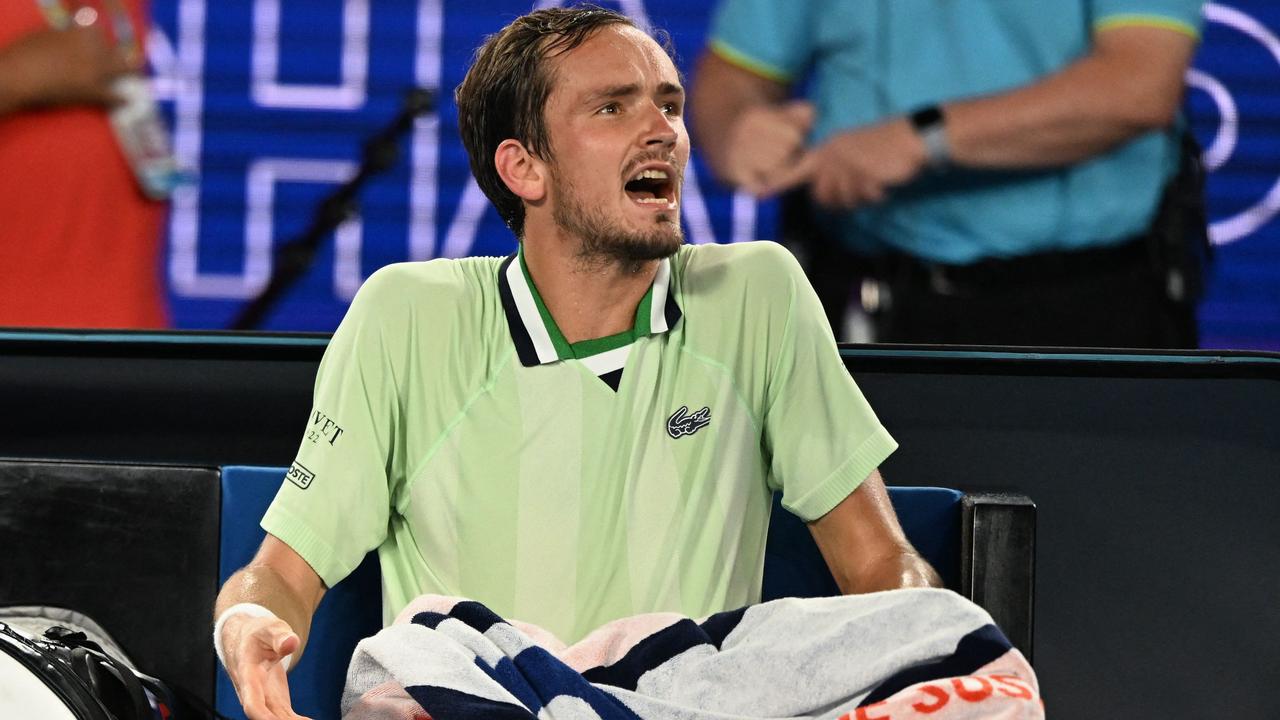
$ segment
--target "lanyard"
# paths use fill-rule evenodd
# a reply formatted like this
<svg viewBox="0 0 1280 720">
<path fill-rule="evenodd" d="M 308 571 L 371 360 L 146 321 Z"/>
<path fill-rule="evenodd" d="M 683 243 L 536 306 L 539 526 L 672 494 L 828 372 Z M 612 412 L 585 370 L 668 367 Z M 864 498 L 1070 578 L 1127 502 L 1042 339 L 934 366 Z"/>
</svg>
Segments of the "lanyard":
<svg viewBox="0 0 1280 720">
<path fill-rule="evenodd" d="M 121 48 L 130 64 L 136 64 L 141 58 L 141 51 L 132 20 L 121 0 L 101 0 L 110 18 L 117 45 Z M 57 29 L 67 29 L 71 23 L 71 15 L 63 0 L 36 0 L 50 25 Z M 77 7 L 84 7 L 81 0 L 76 0 Z"/>
</svg>

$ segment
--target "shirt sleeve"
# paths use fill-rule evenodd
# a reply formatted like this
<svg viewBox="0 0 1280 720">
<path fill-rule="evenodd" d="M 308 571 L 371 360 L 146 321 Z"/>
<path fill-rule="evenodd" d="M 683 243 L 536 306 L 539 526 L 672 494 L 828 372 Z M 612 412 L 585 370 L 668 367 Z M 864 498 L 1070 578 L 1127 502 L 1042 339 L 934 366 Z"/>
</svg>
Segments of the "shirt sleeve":
<svg viewBox="0 0 1280 720">
<path fill-rule="evenodd" d="M 1198 0 L 1092 0 L 1093 31 L 1097 32 L 1120 26 L 1142 26 L 1161 27 L 1186 34 L 1198 39 L 1203 26 L 1202 2 Z"/>
<path fill-rule="evenodd" d="M 807 522 L 820 518 L 851 493 L 897 448 L 897 443 L 884 428 L 845 367 L 818 298 L 795 259 L 780 247 L 775 271 L 789 274 L 788 314 L 781 344 L 767 387 L 764 420 L 765 442 L 771 457 L 771 483 L 783 492 L 782 505 Z"/>
<path fill-rule="evenodd" d="M 775 81 L 788 82 L 797 78 L 804 70 L 809 61 L 813 39 L 810 24 L 812 10 L 810 1 L 779 2 L 775 0 L 722 0 L 715 10 L 708 35 L 710 50 L 723 59 L 746 70 Z"/>
<path fill-rule="evenodd" d="M 298 552 L 330 588 L 355 569 L 369 551 L 380 545 L 386 535 L 392 502 L 394 439 L 399 418 L 389 318 L 396 317 L 394 290 L 376 273 L 361 289 L 325 351 L 317 373 L 312 406 L 296 458 L 262 522 L 262 527 Z"/>
</svg>

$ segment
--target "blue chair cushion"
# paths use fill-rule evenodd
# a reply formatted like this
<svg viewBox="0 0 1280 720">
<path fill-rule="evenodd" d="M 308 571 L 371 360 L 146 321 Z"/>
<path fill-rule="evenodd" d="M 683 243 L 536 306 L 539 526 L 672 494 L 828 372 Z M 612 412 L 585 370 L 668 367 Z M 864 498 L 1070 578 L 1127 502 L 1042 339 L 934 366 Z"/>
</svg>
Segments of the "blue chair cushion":
<svg viewBox="0 0 1280 720">
<path fill-rule="evenodd" d="M 947 587 L 957 588 L 959 579 L 959 549 L 962 493 L 953 489 L 929 487 L 889 487 L 889 496 L 908 539 L 920 553 L 939 573 Z M 839 591 L 805 523 L 781 507 L 780 494 L 776 493 L 766 548 L 762 598 L 767 601 L 783 597 L 815 597 L 837 595 Z"/>
<path fill-rule="evenodd" d="M 315 720 L 337 720 L 347 667 L 354 647 L 360 639 L 373 635 L 382 628 L 380 573 L 375 553 L 370 553 L 354 573 L 336 587 L 327 592 L 312 622 L 305 659 L 289 676 L 291 699 L 295 712 Z M 219 585 L 251 560 L 265 535 L 259 523 L 284 478 L 285 468 L 224 466 L 221 473 L 221 520 L 219 571 Z M 245 719 L 230 679 L 219 663 L 215 687 L 215 704 L 218 712 L 230 718 Z"/>
</svg>

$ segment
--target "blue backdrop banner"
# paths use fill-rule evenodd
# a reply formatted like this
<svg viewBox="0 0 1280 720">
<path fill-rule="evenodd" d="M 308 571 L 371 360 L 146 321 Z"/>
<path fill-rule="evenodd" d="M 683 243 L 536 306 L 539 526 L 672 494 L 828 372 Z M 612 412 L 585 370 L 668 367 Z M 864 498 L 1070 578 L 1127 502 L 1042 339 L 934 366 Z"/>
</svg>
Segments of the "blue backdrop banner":
<svg viewBox="0 0 1280 720">
<path fill-rule="evenodd" d="M 272 272 L 274 248 L 303 232 L 318 201 L 352 175 L 359 162 L 362 142 L 397 114 L 407 87 L 436 90 L 435 111 L 418 120 L 403 142 L 399 163 L 369 184 L 360 197 L 360 213 L 326 238 L 315 264 L 266 319 L 265 329 L 332 331 L 363 279 L 385 264 L 407 260 L 510 253 L 515 243 L 474 183 L 458 139 L 452 94 L 481 39 L 531 7 L 529 0 L 334 0 L 330 2 L 152 0 L 153 26 L 147 42 L 155 90 L 171 120 L 176 154 L 193 179 L 175 193 L 170 219 L 166 273 L 177 328 L 224 328 L 263 287 Z M 1280 5 L 1264 0 L 1205 4 L 1205 39 L 1188 78 L 1188 112 L 1210 168 L 1209 197 L 1216 260 L 1201 313 L 1204 347 L 1280 349 L 1280 160 Z M 776 208 L 719 187 L 696 154 L 687 178 L 682 213 L 688 240 L 699 243 L 775 237 Z M 626 12 L 642 25 L 669 30 L 686 75 L 703 44 L 713 0 L 632 0 L 600 3 Z"/>
</svg>

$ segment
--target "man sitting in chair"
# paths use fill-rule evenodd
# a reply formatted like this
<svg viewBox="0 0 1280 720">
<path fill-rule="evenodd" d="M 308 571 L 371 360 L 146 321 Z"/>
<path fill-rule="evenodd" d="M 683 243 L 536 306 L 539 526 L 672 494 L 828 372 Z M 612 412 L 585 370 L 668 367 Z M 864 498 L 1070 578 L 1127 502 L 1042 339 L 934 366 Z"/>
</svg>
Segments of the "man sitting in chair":
<svg viewBox="0 0 1280 720">
<path fill-rule="evenodd" d="M 475 598 L 505 616 L 537 623 L 570 643 L 612 619 L 659 610 L 701 616 L 759 601 L 771 494 L 780 489 L 785 508 L 807 521 L 826 561 L 845 594 L 940 583 L 937 574 L 907 543 L 876 468 L 896 447 L 845 370 L 821 307 L 796 262 L 775 243 L 684 246 L 679 218 L 683 171 L 690 155 L 681 78 L 666 51 L 622 14 L 587 7 L 541 10 L 519 18 L 485 42 L 456 94 L 461 132 L 476 179 L 520 242 L 512 256 L 398 264 L 377 271 L 361 289 L 319 365 L 309 429 L 287 479 L 261 523 L 268 534 L 252 562 L 229 579 L 217 599 L 216 645 L 250 719 L 293 718 L 284 672 L 303 652 L 311 618 L 326 588 L 340 581 L 375 547 L 381 560 L 385 621 L 422 592 Z"/>
</svg>

